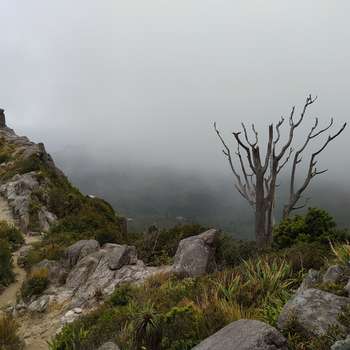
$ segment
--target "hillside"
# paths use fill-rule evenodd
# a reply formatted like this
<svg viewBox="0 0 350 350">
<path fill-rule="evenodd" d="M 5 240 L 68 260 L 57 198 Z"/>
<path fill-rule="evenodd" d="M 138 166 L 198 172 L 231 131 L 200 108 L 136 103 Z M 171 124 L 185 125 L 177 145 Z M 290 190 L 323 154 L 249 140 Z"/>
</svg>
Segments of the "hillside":
<svg viewBox="0 0 350 350">
<path fill-rule="evenodd" d="M 125 219 L 117 214 L 107 202 L 93 196 L 85 196 L 71 184 L 46 151 L 43 144 L 36 144 L 7 127 L 3 110 L 0 114 L 0 284 L 0 350 L 7 350 L 207 350 L 344 350 L 350 344 L 349 333 L 350 329 L 349 232 L 338 226 L 332 216 L 322 209 L 310 208 L 305 214 L 286 219 L 274 228 L 274 245 L 269 250 L 257 250 L 255 242 L 235 240 L 232 235 L 197 224 L 189 223 L 161 229 L 154 225 L 145 232 L 127 232 Z M 197 198 L 205 214 L 208 210 L 204 195 Z"/>
</svg>

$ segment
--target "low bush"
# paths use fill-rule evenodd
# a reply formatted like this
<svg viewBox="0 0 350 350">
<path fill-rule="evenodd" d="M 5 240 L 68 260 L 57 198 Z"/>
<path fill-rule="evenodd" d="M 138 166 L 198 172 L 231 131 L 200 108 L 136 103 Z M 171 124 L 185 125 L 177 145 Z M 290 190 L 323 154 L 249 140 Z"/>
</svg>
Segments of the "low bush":
<svg viewBox="0 0 350 350">
<path fill-rule="evenodd" d="M 289 262 L 292 267 L 294 271 L 298 271 L 302 270 L 307 271 L 310 269 L 320 270 L 324 265 L 326 261 L 331 255 L 331 251 L 329 245 L 325 245 L 318 242 L 307 243 L 305 242 L 299 242 L 294 245 L 285 249 L 279 251 L 278 250 L 276 254 L 285 258 Z"/>
<path fill-rule="evenodd" d="M 37 269 L 32 272 L 27 279 L 23 284 L 21 288 L 21 293 L 22 297 L 24 300 L 28 300 L 33 296 L 37 296 L 41 295 L 48 286 L 49 282 L 48 277 L 48 273 L 47 269 L 43 268 L 44 269 Z"/>
<path fill-rule="evenodd" d="M 0 349 L 3 350 L 20 350 L 24 348 L 24 346 L 23 342 L 19 337 L 17 333 L 18 329 L 18 325 L 17 323 L 12 317 L 8 316 L 0 316 Z"/>
<path fill-rule="evenodd" d="M 219 233 L 217 240 L 217 247 L 215 255 L 215 259 L 219 269 L 230 267 L 240 264 L 242 261 L 258 255 L 258 252 L 255 241 L 243 241 L 234 239 L 232 236 L 224 233 Z"/>
<path fill-rule="evenodd" d="M 9 224 L 5 221 L 0 221 L 0 240 L 7 241 L 9 244 L 12 250 L 14 250 L 18 248 L 24 243 L 24 239 L 22 233 L 14 226 Z"/>
<path fill-rule="evenodd" d="M 0 286 L 7 286 L 12 282 L 14 281 L 14 274 L 12 270 L 12 255 L 11 251 L 10 246 L 7 241 L 3 240 L 0 240 Z"/>
</svg>

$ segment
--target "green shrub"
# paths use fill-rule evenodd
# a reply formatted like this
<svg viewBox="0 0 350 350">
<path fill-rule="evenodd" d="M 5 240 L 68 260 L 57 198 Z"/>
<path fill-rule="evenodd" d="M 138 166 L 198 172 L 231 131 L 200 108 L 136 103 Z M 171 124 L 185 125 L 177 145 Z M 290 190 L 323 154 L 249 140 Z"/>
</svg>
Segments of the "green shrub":
<svg viewBox="0 0 350 350">
<path fill-rule="evenodd" d="M 17 334 L 18 328 L 19 328 L 17 323 L 12 317 L 8 316 L 0 316 L 0 349 L 3 350 L 19 350 L 23 349 L 24 345 L 22 341 Z"/>
<path fill-rule="evenodd" d="M 336 224 L 333 218 L 324 210 L 316 208 L 309 208 L 305 216 L 298 215 L 284 220 L 274 228 L 274 245 L 279 248 L 284 248 L 289 247 L 299 242 L 305 242 L 309 243 L 314 242 L 318 242 L 322 244 L 327 244 L 331 241 L 344 241 L 348 237 L 347 233 L 336 229 Z"/>
<path fill-rule="evenodd" d="M 22 233 L 14 226 L 9 224 L 5 221 L 0 221 L 0 240 L 7 241 L 10 245 L 11 249 L 14 250 L 18 248 L 24 243 L 24 239 Z"/>
<path fill-rule="evenodd" d="M 154 230 L 150 232 L 139 234 L 129 235 L 128 240 L 128 244 L 136 246 L 139 258 L 149 265 L 160 265 L 171 264 L 173 258 L 176 252 L 179 242 L 183 239 L 193 235 L 196 235 L 205 231 L 205 228 L 196 224 L 191 224 L 187 225 L 178 225 L 172 228 L 168 229 Z"/>
<path fill-rule="evenodd" d="M 0 286 L 6 286 L 13 282 L 14 280 L 14 274 L 12 270 L 12 255 L 11 251 L 10 246 L 7 241 L 1 240 L 0 241 Z"/>
<path fill-rule="evenodd" d="M 242 241 L 234 239 L 231 235 L 220 233 L 217 240 L 215 258 L 217 264 L 219 268 L 224 268 L 230 266 L 234 266 L 240 264 L 244 260 L 248 259 L 252 257 L 257 256 L 258 252 L 255 241 Z"/>
<path fill-rule="evenodd" d="M 124 306 L 128 304 L 132 297 L 131 292 L 131 287 L 128 285 L 122 285 L 124 286 L 117 287 L 111 296 L 109 300 L 110 303 L 114 306 Z"/>
<path fill-rule="evenodd" d="M 23 284 L 21 288 L 21 294 L 24 300 L 28 300 L 33 296 L 37 296 L 41 295 L 48 286 L 49 282 L 48 277 L 48 273 L 47 269 L 42 268 L 44 269 L 38 269 L 33 271 L 28 278 Z"/>
<path fill-rule="evenodd" d="M 0 164 L 2 164 L 8 162 L 10 159 L 11 161 L 11 155 L 5 152 L 1 152 L 0 155 Z"/>
<path fill-rule="evenodd" d="M 305 242 L 299 242 L 294 245 L 278 252 L 277 254 L 285 258 L 290 264 L 295 272 L 302 270 L 308 271 L 310 269 L 320 270 L 324 265 L 327 258 L 331 256 L 331 252 L 328 245 L 325 245 L 318 242 L 307 243 Z"/>
</svg>

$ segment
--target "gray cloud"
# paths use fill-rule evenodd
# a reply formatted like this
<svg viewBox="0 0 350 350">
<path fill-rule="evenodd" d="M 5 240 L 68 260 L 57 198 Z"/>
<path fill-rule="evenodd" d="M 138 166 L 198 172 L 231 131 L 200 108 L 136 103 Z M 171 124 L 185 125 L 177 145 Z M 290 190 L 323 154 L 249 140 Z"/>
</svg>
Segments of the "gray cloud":
<svg viewBox="0 0 350 350">
<path fill-rule="evenodd" d="M 8 123 L 20 133 L 45 142 L 49 151 L 56 152 L 82 146 L 92 157 L 101 158 L 113 168 L 126 160 L 130 162 L 212 172 L 227 172 L 211 123 L 216 120 L 221 128 L 227 132 L 239 126 L 241 121 L 256 122 L 258 129 L 266 129 L 266 124 L 277 120 L 281 114 L 288 114 L 292 104 L 300 106 L 309 92 L 319 95 L 319 102 L 312 110 L 311 116 L 317 115 L 325 124 L 330 116 L 334 116 L 338 123 L 349 120 L 348 105 L 350 59 L 348 14 L 350 9 L 349 1 L 285 1 L 160 0 L 136 1 L 102 0 L 47 1 L 41 0 L 3 0 L 0 4 L 1 27 L 0 36 L 1 106 L 7 110 Z M 322 161 L 325 167 L 334 168 L 332 175 L 346 184 L 347 178 L 340 175 L 350 170 L 349 158 L 345 151 L 349 145 L 349 130 L 323 154 Z"/>
</svg>

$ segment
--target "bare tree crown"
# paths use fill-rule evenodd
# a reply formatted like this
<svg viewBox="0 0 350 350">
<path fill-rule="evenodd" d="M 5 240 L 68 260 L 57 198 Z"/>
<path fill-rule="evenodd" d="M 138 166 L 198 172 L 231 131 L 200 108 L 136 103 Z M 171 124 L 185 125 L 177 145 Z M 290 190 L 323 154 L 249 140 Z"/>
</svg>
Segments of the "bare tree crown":
<svg viewBox="0 0 350 350">
<path fill-rule="evenodd" d="M 214 124 L 215 131 L 223 146 L 223 152 L 228 161 L 235 179 L 235 187 L 242 196 L 249 202 L 251 206 L 256 207 L 257 203 L 257 191 L 263 192 L 264 208 L 272 211 L 275 199 L 276 181 L 278 175 L 291 159 L 291 172 L 289 190 L 289 200 L 284 207 L 284 216 L 288 216 L 292 210 L 298 209 L 304 206 L 298 204 L 301 199 L 304 192 L 314 177 L 327 171 L 327 169 L 321 171 L 317 167 L 317 157 L 329 144 L 332 141 L 343 132 L 347 124 L 345 122 L 340 129 L 326 138 L 318 149 L 312 153 L 309 160 L 306 175 L 299 188 L 296 185 L 296 175 L 297 169 L 302 161 L 302 155 L 311 141 L 322 136 L 326 132 L 332 128 L 334 122 L 332 118 L 327 126 L 323 128 L 319 128 L 319 121 L 317 117 L 305 140 L 300 147 L 293 148 L 292 145 L 296 130 L 303 122 L 309 107 L 317 100 L 317 97 L 312 97 L 310 94 L 306 99 L 300 115 L 297 119 L 295 113 L 295 105 L 291 110 L 290 114 L 288 118 L 281 117 L 277 124 L 269 124 L 269 133 L 265 156 L 262 157 L 259 144 L 259 135 L 253 123 L 251 127 L 253 138 L 249 137 L 247 127 L 242 123 L 242 131 L 234 132 L 232 134 L 237 145 L 237 150 L 233 153 L 217 127 L 216 121 Z M 288 136 L 286 141 L 282 144 L 281 135 L 281 129 L 286 123 L 288 119 Z M 263 187 L 258 189 L 260 185 L 262 179 Z M 238 162 L 234 161 L 237 156 Z"/>
</svg>

